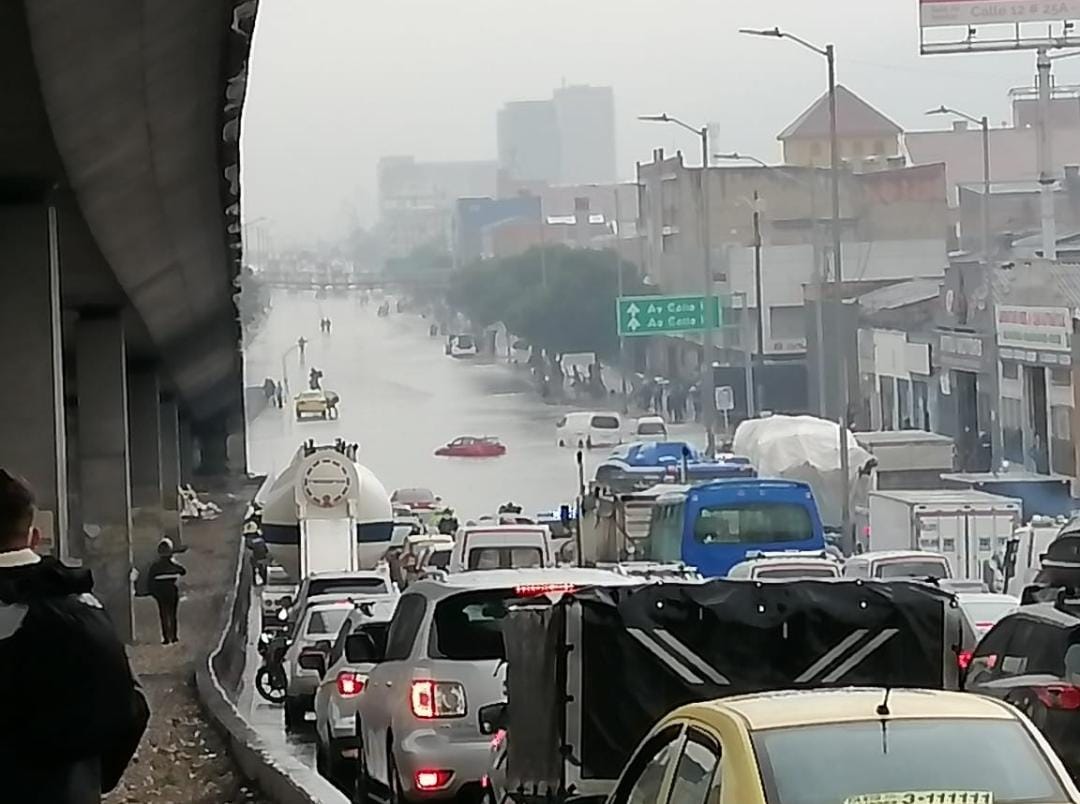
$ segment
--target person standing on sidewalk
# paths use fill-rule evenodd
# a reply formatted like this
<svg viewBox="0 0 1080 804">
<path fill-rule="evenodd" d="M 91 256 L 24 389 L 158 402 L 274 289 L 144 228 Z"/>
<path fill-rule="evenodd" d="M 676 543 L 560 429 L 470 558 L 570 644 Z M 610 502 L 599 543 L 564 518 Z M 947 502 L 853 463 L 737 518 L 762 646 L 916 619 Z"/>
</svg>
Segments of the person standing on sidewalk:
<svg viewBox="0 0 1080 804">
<path fill-rule="evenodd" d="M 42 536 L 33 525 L 35 505 L 33 492 L 25 482 L 0 468 L 0 724 L 0 799 L 6 802 L 47 802 L 51 804 L 99 804 L 102 794 L 115 788 L 135 752 L 149 721 L 149 708 L 130 668 L 124 648 L 100 602 L 92 594 L 93 579 L 89 570 L 70 568 L 51 557 L 39 557 L 35 551 Z"/>
<path fill-rule="evenodd" d="M 178 612 L 179 596 L 178 579 L 186 574 L 186 569 L 173 559 L 174 549 L 172 541 L 164 537 L 157 546 L 158 557 L 149 568 L 148 591 L 157 603 L 160 618 L 163 644 L 173 644 L 178 642 Z"/>
</svg>

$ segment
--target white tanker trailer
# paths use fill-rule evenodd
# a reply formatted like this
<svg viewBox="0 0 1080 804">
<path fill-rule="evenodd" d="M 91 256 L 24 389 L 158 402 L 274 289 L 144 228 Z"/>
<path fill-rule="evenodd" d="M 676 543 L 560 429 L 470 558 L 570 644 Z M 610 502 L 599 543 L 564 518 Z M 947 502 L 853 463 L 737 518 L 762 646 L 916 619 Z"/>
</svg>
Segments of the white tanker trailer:
<svg viewBox="0 0 1080 804">
<path fill-rule="evenodd" d="M 292 581 L 298 583 L 313 572 L 342 571 L 374 568 L 384 557 L 390 546 L 393 529 L 392 507 L 385 487 L 371 471 L 356 461 L 357 445 L 338 440 L 335 444 L 318 446 L 309 440 L 299 448 L 288 466 L 275 479 L 268 478 L 254 499 L 262 507 L 262 532 L 274 561 L 285 569 Z"/>
</svg>

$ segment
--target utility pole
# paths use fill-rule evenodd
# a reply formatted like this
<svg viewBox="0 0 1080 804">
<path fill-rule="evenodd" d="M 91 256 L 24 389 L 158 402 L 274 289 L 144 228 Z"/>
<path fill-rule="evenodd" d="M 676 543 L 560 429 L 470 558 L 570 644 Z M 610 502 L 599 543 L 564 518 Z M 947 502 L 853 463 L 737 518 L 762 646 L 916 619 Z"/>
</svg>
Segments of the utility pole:
<svg viewBox="0 0 1080 804">
<path fill-rule="evenodd" d="M 617 295 L 620 299 L 624 293 L 624 283 L 622 263 L 620 206 L 619 191 L 620 187 L 617 181 L 614 186 L 614 212 L 613 231 L 615 238 L 615 259 L 617 282 Z M 626 374 L 627 370 L 626 362 L 625 337 L 619 334 L 619 366 L 621 381 L 621 409 L 623 414 L 628 413 L 628 394 Z"/>
<path fill-rule="evenodd" d="M 1049 260 L 1056 260 L 1056 224 L 1053 192 L 1055 181 L 1052 156 L 1050 116 L 1051 88 L 1051 60 L 1045 48 L 1037 48 L 1038 124 L 1038 132 L 1037 136 L 1040 194 L 1042 246 L 1043 256 Z"/>
<path fill-rule="evenodd" d="M 841 392 L 840 396 L 839 439 L 840 470 L 842 477 L 842 542 L 846 550 L 853 550 L 854 542 L 850 505 L 850 458 L 848 448 L 849 389 L 848 384 L 848 360 L 844 334 L 845 323 L 842 278 L 842 260 L 839 187 L 840 179 L 840 162 L 837 126 L 837 111 L 835 52 L 833 44 L 827 44 L 824 51 L 828 67 L 828 87 L 829 99 L 832 214 L 833 263 L 834 267 L 833 286 L 835 352 L 840 362 L 840 374 Z"/>
<path fill-rule="evenodd" d="M 755 354 L 756 358 L 754 368 L 755 403 L 752 411 L 747 411 L 753 416 L 760 414 L 764 399 L 762 374 L 764 358 L 763 318 L 765 314 L 762 287 L 762 241 L 760 223 L 759 194 L 756 189 L 753 194 L 753 228 L 755 287 L 755 296 L 757 312 L 756 319 L 756 335 L 757 345 Z"/>
<path fill-rule="evenodd" d="M 702 244 L 704 255 L 704 316 L 705 326 L 703 356 L 706 369 L 705 406 L 705 422 L 707 434 L 707 453 L 711 456 L 716 455 L 716 380 L 714 366 L 716 362 L 716 351 L 715 334 L 717 322 L 713 316 L 715 302 L 714 285 L 711 264 L 711 239 L 710 234 L 711 222 L 709 200 L 709 150 L 708 125 L 701 127 L 700 133 L 702 148 L 701 197 L 702 215 Z"/>
</svg>

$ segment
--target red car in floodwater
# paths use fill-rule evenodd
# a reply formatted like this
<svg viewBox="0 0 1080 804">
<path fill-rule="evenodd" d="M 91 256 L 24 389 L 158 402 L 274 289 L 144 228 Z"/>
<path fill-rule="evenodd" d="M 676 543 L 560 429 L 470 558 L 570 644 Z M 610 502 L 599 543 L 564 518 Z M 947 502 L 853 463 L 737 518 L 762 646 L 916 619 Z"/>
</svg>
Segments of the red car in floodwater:
<svg viewBox="0 0 1080 804">
<path fill-rule="evenodd" d="M 497 457 L 506 453 L 506 447 L 495 437 L 480 437 L 464 436 L 457 438 L 436 450 L 435 454 L 439 456 L 452 457 L 468 457 L 472 458 Z"/>
</svg>

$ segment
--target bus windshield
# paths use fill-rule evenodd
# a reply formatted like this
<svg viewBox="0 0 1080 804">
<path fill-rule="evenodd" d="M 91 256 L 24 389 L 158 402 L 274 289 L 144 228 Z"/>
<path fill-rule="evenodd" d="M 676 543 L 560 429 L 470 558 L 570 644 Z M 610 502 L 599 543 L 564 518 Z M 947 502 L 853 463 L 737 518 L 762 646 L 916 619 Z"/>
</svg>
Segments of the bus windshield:
<svg viewBox="0 0 1080 804">
<path fill-rule="evenodd" d="M 806 507 L 797 503 L 771 502 L 705 505 L 698 511 L 693 528 L 694 539 L 701 545 L 742 545 L 768 543 L 808 541 L 814 537 L 814 530 L 810 515 Z"/>
</svg>

